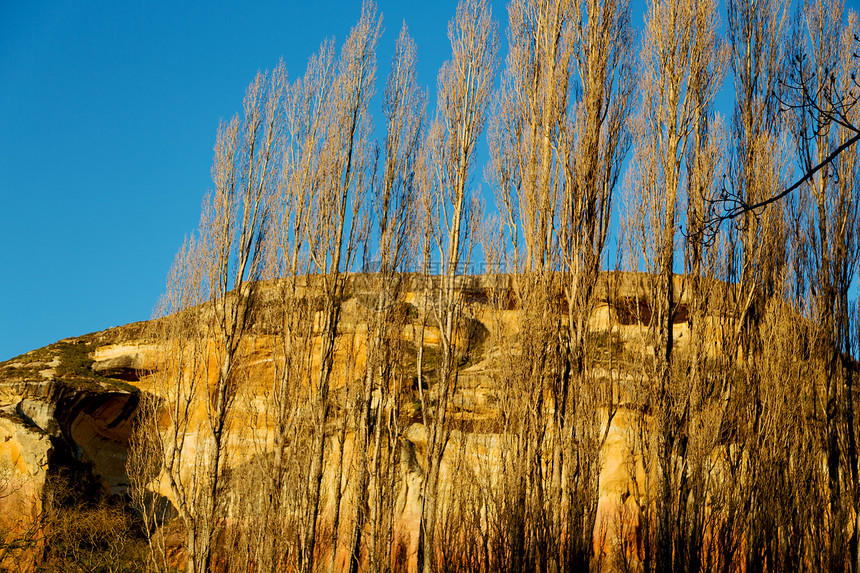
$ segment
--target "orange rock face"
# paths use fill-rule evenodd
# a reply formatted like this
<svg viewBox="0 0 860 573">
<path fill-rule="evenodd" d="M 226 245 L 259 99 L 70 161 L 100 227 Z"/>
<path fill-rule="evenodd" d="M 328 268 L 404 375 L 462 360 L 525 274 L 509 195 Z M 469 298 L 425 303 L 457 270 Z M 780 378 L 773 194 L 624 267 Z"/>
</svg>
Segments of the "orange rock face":
<svg viewBox="0 0 860 573">
<path fill-rule="evenodd" d="M 31 367 L 14 362 L 0 364 L 0 520 L 4 527 L 26 528 L 42 509 L 42 491 L 49 472 L 52 452 L 62 447 L 64 457 L 86 467 L 107 493 L 125 495 L 130 482 L 126 472 L 129 444 L 139 400 L 136 390 L 158 394 L 171 391 L 156 380 L 165 370 L 164 348 L 150 340 L 140 328 L 86 336 L 88 368 L 95 380 L 86 386 L 76 385 L 61 375 L 44 374 L 44 364 Z M 441 478 L 443 495 L 452 488 L 454 465 L 470 467 L 473 474 L 499 475 L 502 443 L 492 428 L 498 415 L 495 375 L 501 343 L 514 339 L 520 329 L 518 311 L 477 304 L 471 308 L 469 317 L 491 334 L 474 356 L 469 356 L 460 374 L 459 388 L 452 401 L 452 417 L 457 427 L 452 435 L 463 447 L 449 448 L 443 461 Z M 595 554 L 609 557 L 620 543 L 635 543 L 635 531 L 640 527 L 631 497 L 631 471 L 638 471 L 625 440 L 631 421 L 640 414 L 621 408 L 610 425 L 601 456 L 598 515 L 594 538 Z M 238 468 L 256 454 L 260 436 L 268 436 L 271 429 L 259 412 L 269 396 L 269 385 L 276 370 L 284 366 L 272 349 L 280 342 L 275 334 L 256 331 L 243 342 L 243 397 L 237 401 L 227 444 L 229 462 Z M 416 417 L 403 434 L 395 542 L 404 560 L 415 570 L 427 441 L 426 430 Z M 342 414 L 352 406 L 338 396 L 344 388 L 364 374 L 367 357 L 367 311 L 355 297 L 344 302 L 332 376 L 333 398 Z M 639 345 L 643 325 L 624 321 L 605 299 L 595 310 L 589 324 L 591 330 L 608 332 L 623 343 Z M 416 318 L 399 330 L 402 341 L 415 347 L 419 339 Z M 320 332 L 313 337 L 308 372 L 319 371 Z M 424 346 L 432 350 L 439 345 L 439 330 L 428 326 L 423 333 Z M 171 494 L 163 475 L 149 486 L 170 500 Z M 325 472 L 324 491 L 336 490 L 333 470 Z M 353 435 L 346 433 L 344 458 L 350 460 Z M 686 332 L 685 324 L 678 324 L 674 335 L 681 345 Z M 201 401 L 191 417 L 199 422 L 206 416 Z M 337 445 L 332 441 L 326 463 L 332 469 Z M 322 520 L 330 519 L 334 509 L 330 504 L 322 513 Z M 210 385 L 218 373 L 210 367 L 208 374 Z M 410 293 L 405 299 L 416 305 L 419 298 Z M 215 353 L 215 341 L 210 341 L 207 352 Z M 54 368 L 63 371 L 62 355 Z M 39 378 L 28 382 L 37 370 Z"/>
</svg>

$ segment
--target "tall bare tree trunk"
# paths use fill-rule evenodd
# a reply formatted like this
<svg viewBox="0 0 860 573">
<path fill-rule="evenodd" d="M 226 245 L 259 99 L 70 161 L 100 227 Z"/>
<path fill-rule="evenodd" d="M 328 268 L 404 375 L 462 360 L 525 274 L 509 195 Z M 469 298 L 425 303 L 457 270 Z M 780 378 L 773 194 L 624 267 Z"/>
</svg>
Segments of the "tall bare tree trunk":
<svg viewBox="0 0 860 573">
<path fill-rule="evenodd" d="M 707 109 L 721 82 L 727 55 L 716 35 L 717 5 L 712 2 L 655 2 L 649 7 L 643 44 L 642 106 L 636 129 L 633 182 L 631 189 L 639 206 L 633 220 L 639 257 L 651 274 L 649 335 L 653 349 L 653 363 L 644 374 L 644 383 L 651 388 L 644 392 L 643 410 L 652 412 L 654 423 L 643 435 L 654 432 L 639 446 L 648 450 L 641 453 L 655 462 L 655 484 L 648 494 L 655 497 L 642 509 L 647 527 L 653 527 L 653 555 L 645 555 L 646 567 L 666 572 L 676 566 L 675 556 L 683 553 L 685 529 L 680 524 L 685 512 L 676 499 L 686 477 L 686 452 L 689 417 L 689 393 L 684 380 L 675 377 L 674 326 L 678 298 L 675 285 L 675 243 L 679 218 L 677 211 L 685 176 L 684 159 L 690 145 L 690 138 L 707 118 Z"/>
<path fill-rule="evenodd" d="M 367 539 L 370 570 L 377 571 L 380 565 L 377 553 L 379 516 L 382 509 L 382 486 L 379 480 L 381 431 L 383 424 L 380 414 L 389 414 L 387 401 L 391 391 L 388 385 L 389 373 L 392 368 L 391 325 L 394 314 L 400 310 L 400 276 L 408 262 L 408 242 L 414 231 L 416 190 L 412 173 L 416 167 L 425 119 L 426 98 L 417 85 L 415 75 L 416 50 L 404 24 L 398 39 L 384 96 L 388 133 L 385 142 L 382 181 L 376 191 L 373 203 L 374 213 L 379 235 L 378 281 L 373 281 L 370 289 L 375 301 L 368 328 L 366 369 L 363 378 L 355 452 L 358 470 L 355 489 L 356 513 L 350 538 L 350 573 L 359 569 L 362 532 L 370 514 L 371 521 Z M 372 405 L 375 387 L 379 390 L 373 453 L 369 476 L 367 452 L 370 446 Z M 374 492 L 366 491 L 371 478 Z"/>
<path fill-rule="evenodd" d="M 434 308 L 435 320 L 440 332 L 440 353 L 438 379 L 435 390 L 436 404 L 428 431 L 426 473 L 422 491 L 419 568 L 425 573 L 433 571 L 440 468 L 448 437 L 447 410 L 449 401 L 456 390 L 458 373 L 456 334 L 461 314 L 456 279 L 468 237 L 469 213 L 473 208 L 468 185 L 477 140 L 486 122 L 485 115 L 496 67 L 497 47 L 496 27 L 485 0 L 460 0 L 455 18 L 449 24 L 449 37 L 452 47 L 452 57 L 440 70 L 436 118 L 430 130 L 427 157 L 431 179 L 424 192 L 432 195 L 430 202 L 433 213 L 431 230 L 442 270 Z"/>
<path fill-rule="evenodd" d="M 185 527 L 188 572 L 205 573 L 212 569 L 213 544 L 222 524 L 225 500 L 223 483 L 231 414 L 241 381 L 240 362 L 256 303 L 258 281 L 263 271 L 263 257 L 271 199 L 279 177 L 281 115 L 285 82 L 282 66 L 270 75 L 260 73 L 245 94 L 244 113 L 219 127 L 212 171 L 214 190 L 205 198 L 198 233 L 187 240 L 177 256 L 168 279 L 167 291 L 158 305 L 154 335 L 163 351 L 153 385 L 161 401 L 161 411 L 153 408 L 152 415 L 166 414 L 167 428 L 161 435 L 162 469 Z"/>
<path fill-rule="evenodd" d="M 310 254 L 317 268 L 324 273 L 322 280 L 324 302 L 319 361 L 320 367 L 315 381 L 314 434 L 311 453 L 308 494 L 306 504 L 301 565 L 301 573 L 311 573 L 315 559 L 316 532 L 325 455 L 325 435 L 329 412 L 329 394 L 344 285 L 343 269 L 348 268 L 357 251 L 358 241 L 357 231 L 362 200 L 369 182 L 369 122 L 367 104 L 373 92 L 375 73 L 375 50 L 380 28 L 373 4 L 364 3 L 361 17 L 344 44 L 331 95 L 331 106 L 328 110 L 332 130 L 324 144 L 321 188 L 311 229 Z"/>
</svg>

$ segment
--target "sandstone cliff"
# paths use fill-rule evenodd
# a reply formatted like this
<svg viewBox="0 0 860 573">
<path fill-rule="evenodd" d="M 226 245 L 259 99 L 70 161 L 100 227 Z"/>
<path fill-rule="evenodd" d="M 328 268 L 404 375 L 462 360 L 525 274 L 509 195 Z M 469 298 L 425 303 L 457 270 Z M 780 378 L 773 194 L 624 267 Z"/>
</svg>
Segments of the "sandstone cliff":
<svg viewBox="0 0 860 573">
<path fill-rule="evenodd" d="M 129 484 L 126 466 L 130 438 L 142 392 L 155 392 L 152 379 L 158 368 L 159 343 L 147 337 L 147 323 L 138 323 L 76 338 L 67 339 L 0 364 L 0 501 L 0 526 L 11 533 L 23 531 L 38 520 L 42 507 L 43 488 L 50 476 L 62 474 L 88 493 L 127 496 Z M 490 285 L 498 291 L 500 278 L 492 286 L 479 279 L 464 279 L 460 286 L 469 305 L 468 316 L 473 328 L 483 333 L 462 361 L 459 386 L 453 401 L 454 434 L 463 450 L 446 455 L 442 471 L 443 489 L 457 487 L 449 480 L 451 463 L 482 464 L 491 471 L 498 462 L 500 445 L 496 425 L 498 395 L 494 373 L 499 367 L 499 342 L 514 338 L 520 324 L 516 307 L 489 303 Z M 636 528 L 634 513 L 623 510 L 630 500 L 631 458 L 625 442 L 631 419 L 641 414 L 624 409 L 623 380 L 627 374 L 620 362 L 597 367 L 595 377 L 619 381 L 621 409 L 615 413 L 605 438 L 600 477 L 599 525 L 595 532 L 596 553 L 609 555 L 612 544 L 623 537 L 618 528 Z M 598 286 L 598 300 L 588 327 L 601 335 L 598 350 L 619 359 L 626 354 L 644 354 L 643 322 L 647 322 L 648 305 L 645 289 L 635 274 L 625 274 L 610 282 L 605 276 Z M 414 564 L 420 515 L 420 494 L 427 443 L 426 432 L 416 409 L 402 437 L 400 490 L 397 494 L 398 526 L 407 560 Z M 338 353 L 350 356 L 357 372 L 364 368 L 367 307 L 372 306 L 372 284 L 353 276 L 343 304 Z M 259 316 L 245 354 L 251 398 L 239 405 L 238 427 L 253 428 L 253 409 L 255 381 L 271 378 L 273 333 L 268 331 L 265 314 Z M 252 439 L 248 431 L 239 430 L 230 437 L 231 463 L 239 467 L 253 456 Z M 334 402 L 342 422 L 350 407 L 341 393 L 348 377 L 344 371 L 336 372 Z M 674 336 L 681 346 L 688 335 L 683 288 L 677 289 L 681 293 Z M 415 309 L 424 291 L 414 284 L 406 286 L 405 304 Z M 402 340 L 416 345 L 416 315 L 402 325 Z M 163 479 L 155 479 L 149 487 L 170 500 L 170 491 Z M 424 344 L 431 350 L 438 342 L 431 325 L 424 333 Z M 327 471 L 323 488 L 333 490 L 334 471 Z M 726 316 L 711 316 L 712 329 L 726 323 Z M 329 452 L 338 452 L 333 436 Z M 323 518 L 332 514 L 331 504 L 323 512 Z M 345 459 L 352 456 L 346 439 Z M 337 434 L 337 420 L 328 431 Z"/>
</svg>

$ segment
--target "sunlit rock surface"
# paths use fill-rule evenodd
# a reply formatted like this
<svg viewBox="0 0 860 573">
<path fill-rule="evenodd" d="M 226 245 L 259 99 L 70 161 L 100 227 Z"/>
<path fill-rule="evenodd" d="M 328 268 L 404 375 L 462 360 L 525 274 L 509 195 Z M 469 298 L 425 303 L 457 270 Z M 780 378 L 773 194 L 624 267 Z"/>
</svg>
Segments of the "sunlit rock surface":
<svg viewBox="0 0 860 573">
<path fill-rule="evenodd" d="M 0 519 L 25 521 L 41 512 L 44 487 L 51 474 L 67 474 L 111 495 L 126 495 L 129 483 L 125 465 L 141 392 L 159 392 L 154 382 L 163 348 L 147 336 L 146 323 L 138 323 L 59 342 L 0 364 L 0 495 Z M 463 367 L 451 406 L 468 463 L 492 469 L 498 463 L 499 437 L 481 424 L 495 418 L 496 398 L 491 374 L 500 351 L 486 343 Z M 636 529 L 635 512 L 631 508 L 629 471 L 632 466 L 625 440 L 633 414 L 622 407 L 611 422 L 603 452 L 595 546 L 597 554 L 607 554 L 622 536 L 617 528 Z M 236 406 L 236 421 L 228 442 L 228 457 L 235 465 L 247 462 L 254 452 L 253 434 L 260 435 L 252 420 L 267 399 L 266 384 L 273 375 L 272 349 L 277 340 L 263 323 L 255 327 L 246 342 L 244 366 L 251 390 Z M 588 325 L 592 330 L 610 332 L 623 344 L 647 351 L 643 344 L 644 288 L 633 274 L 622 274 L 617 282 L 602 281 L 597 288 L 598 301 Z M 418 420 L 405 429 L 401 442 L 401 484 L 397 504 L 397 542 L 411 563 L 415 563 L 427 437 L 423 425 Z M 373 284 L 354 281 L 348 290 L 355 293 L 344 301 L 335 364 L 351 363 L 352 373 L 364 371 L 367 308 L 377 303 L 368 296 Z M 490 285 L 480 281 L 462 285 L 470 302 L 469 316 L 502 340 L 513 338 L 520 328 L 517 309 L 489 305 L 486 292 Z M 338 365 L 333 374 L 333 400 L 342 411 L 338 390 L 351 375 Z M 404 300 L 415 308 L 424 300 L 417 287 L 407 283 Z M 422 336 L 426 348 L 439 345 L 439 330 L 428 325 Z M 450 487 L 452 454 L 447 452 L 441 472 L 442 488 Z M 687 323 L 679 318 L 673 335 L 680 346 L 689 335 Z M 416 325 L 406 323 L 401 334 L 404 341 L 418 344 Z M 170 491 L 164 478 L 152 481 L 150 487 L 170 500 Z M 322 485 L 330 491 L 335 488 L 333 472 L 327 472 Z M 597 377 L 624 376 L 609 370 L 595 373 Z M 679 301 L 679 317 L 685 313 L 683 293 Z M 322 520 L 333 512 L 330 506 L 322 511 Z M 713 318 L 713 328 L 719 328 L 721 319 Z M 336 449 L 333 441 L 328 450 L 330 457 Z M 319 367 L 317 350 L 312 368 Z M 204 417 L 203 410 L 191 415 Z"/>
</svg>

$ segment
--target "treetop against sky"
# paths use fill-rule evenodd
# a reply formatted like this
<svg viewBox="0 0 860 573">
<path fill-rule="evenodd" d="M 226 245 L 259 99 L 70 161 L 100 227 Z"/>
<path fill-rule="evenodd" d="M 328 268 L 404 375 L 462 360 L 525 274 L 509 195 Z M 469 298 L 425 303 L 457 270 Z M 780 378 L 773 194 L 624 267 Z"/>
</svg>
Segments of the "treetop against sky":
<svg viewBox="0 0 860 573">
<path fill-rule="evenodd" d="M 0 307 L 0 361 L 65 337 L 149 318 L 164 287 L 166 274 L 183 237 L 196 227 L 203 195 L 212 185 L 210 174 L 217 124 L 240 110 L 244 91 L 258 70 L 272 69 L 282 57 L 292 81 L 304 74 L 308 59 L 329 38 L 339 47 L 360 15 L 360 2 L 325 0 L 312 2 L 177 3 L 164 1 L 133 3 L 55 1 L 38 3 L 5 3 L 0 10 L 0 108 L 0 263 L 8 278 L 0 288 L 8 303 Z M 446 25 L 455 13 L 456 1 L 422 3 L 379 1 L 383 30 L 377 49 L 377 84 L 372 113 L 379 122 L 382 90 L 401 24 L 405 21 L 418 49 L 418 79 L 435 100 L 436 73 L 450 53 Z M 495 19 L 505 16 L 503 2 L 493 4 Z"/>
<path fill-rule="evenodd" d="M 202 197 L 212 186 L 210 171 L 217 126 L 240 109 L 245 88 L 258 70 L 273 69 L 282 58 L 290 79 L 299 78 L 323 40 L 330 39 L 339 47 L 360 15 L 360 3 L 331 0 L 316 2 L 187 3 L 151 2 L 144 4 L 62 1 L 5 5 L 0 11 L 0 193 L 0 264 L 7 274 L 0 291 L 6 303 L 0 309 L 0 361 L 65 337 L 149 318 L 164 285 L 167 272 L 183 237 L 196 227 Z M 376 94 L 370 105 L 379 140 L 384 136 L 381 97 L 397 36 L 404 21 L 417 46 L 417 78 L 428 94 L 428 117 L 435 112 L 437 71 L 450 54 L 447 28 L 457 2 L 407 3 L 379 1 L 383 30 L 377 48 Z M 482 135 L 472 179 L 492 208 L 492 188 L 483 178 L 488 146 Z M 495 0 L 490 3 L 499 30 L 501 70 L 508 52 L 506 2 Z M 732 109 L 733 78 L 729 72 L 713 108 L 729 122 Z M 647 4 L 638 0 L 631 3 L 631 20 L 640 36 Z M 721 7 L 720 36 L 725 37 L 725 10 Z"/>
</svg>

